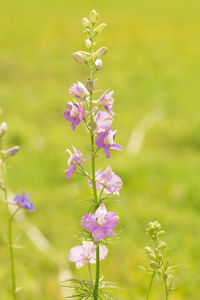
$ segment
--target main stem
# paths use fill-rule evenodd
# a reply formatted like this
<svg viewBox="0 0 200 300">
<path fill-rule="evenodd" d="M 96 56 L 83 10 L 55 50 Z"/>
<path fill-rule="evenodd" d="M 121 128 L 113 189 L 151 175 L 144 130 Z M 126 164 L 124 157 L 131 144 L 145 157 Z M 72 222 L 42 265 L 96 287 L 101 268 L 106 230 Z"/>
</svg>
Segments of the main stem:
<svg viewBox="0 0 200 300">
<path fill-rule="evenodd" d="M 168 292 L 167 281 L 165 280 L 164 282 L 165 286 L 166 300 L 168 300 L 168 297 L 169 293 Z"/>
<path fill-rule="evenodd" d="M 95 211 L 97 209 L 99 205 L 98 201 L 96 185 L 95 174 L 95 153 L 94 134 L 94 125 L 93 116 L 91 112 L 90 116 L 90 138 L 91 142 L 92 162 L 92 177 L 93 195 L 95 207 Z M 99 246 L 97 242 L 96 249 L 96 276 L 94 292 L 94 300 L 97 300 L 98 295 L 99 279 L 100 270 L 99 251 Z M 91 90 L 90 95 L 90 111 L 92 111 L 93 106 L 92 103 L 93 92 Z M 92 81 L 94 77 L 94 67 L 92 63 L 90 77 Z M 93 37 L 91 39 L 91 44 L 92 44 L 91 48 L 91 52 L 94 52 Z M 93 29 L 92 31 L 92 37 L 93 35 Z"/>
<path fill-rule="evenodd" d="M 149 298 L 150 292 L 154 278 L 155 274 L 155 270 L 152 274 L 148 289 L 146 300 L 150 299 Z"/>
<path fill-rule="evenodd" d="M 16 300 L 16 285 L 15 281 L 14 262 L 13 246 L 12 241 L 12 218 L 9 211 L 8 204 L 6 203 L 7 216 L 8 220 L 8 236 L 9 250 L 10 256 L 11 270 L 12 286 L 13 300 Z M 4 160 L 3 155 L 1 155 L 2 165 L 3 180 L 4 188 L 4 200 L 7 201 L 8 201 L 7 191 L 6 182 L 6 167 L 4 163 Z M 0 138 L 0 150 L 2 150 L 2 142 Z"/>
</svg>

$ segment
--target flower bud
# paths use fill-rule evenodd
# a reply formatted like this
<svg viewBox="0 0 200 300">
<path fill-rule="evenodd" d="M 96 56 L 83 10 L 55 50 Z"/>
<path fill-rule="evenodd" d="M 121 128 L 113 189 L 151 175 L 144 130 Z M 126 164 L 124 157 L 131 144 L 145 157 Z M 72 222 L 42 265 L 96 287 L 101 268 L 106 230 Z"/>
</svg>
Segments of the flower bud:
<svg viewBox="0 0 200 300">
<path fill-rule="evenodd" d="M 85 56 L 82 54 L 78 52 L 75 52 L 75 54 L 74 52 L 72 56 L 73 58 L 76 62 L 81 64 L 85 62 Z"/>
<path fill-rule="evenodd" d="M 86 35 L 86 37 L 90 39 L 92 36 L 92 34 L 90 30 L 88 29 L 87 29 L 84 31 Z"/>
<path fill-rule="evenodd" d="M 3 180 L 0 180 L 0 186 L 4 185 L 3 184 Z"/>
<path fill-rule="evenodd" d="M 87 28 L 89 26 L 90 22 L 87 18 L 83 18 L 82 23 L 85 28 Z"/>
<path fill-rule="evenodd" d="M 102 47 L 96 51 L 93 55 L 95 58 L 100 58 L 100 59 L 105 55 L 107 51 L 107 47 Z"/>
<path fill-rule="evenodd" d="M 168 259 L 166 259 L 163 264 L 163 268 L 165 272 L 169 267 L 170 265 L 170 260 Z"/>
<path fill-rule="evenodd" d="M 158 232 L 157 236 L 159 237 L 165 234 L 165 232 L 166 231 L 162 230 Z"/>
<path fill-rule="evenodd" d="M 1 126 L 0 124 L 0 136 L 4 136 L 3 135 L 7 130 L 7 124 L 5 122 L 2 122 Z"/>
<path fill-rule="evenodd" d="M 164 249 L 166 247 L 166 243 L 165 242 L 161 242 L 158 246 L 158 249 Z"/>
<path fill-rule="evenodd" d="M 156 270 L 160 268 L 160 265 L 155 263 L 151 263 L 150 266 L 152 269 Z"/>
<path fill-rule="evenodd" d="M 166 281 L 168 277 L 166 273 L 165 273 L 161 276 L 164 278 L 162 279 Z"/>
<path fill-rule="evenodd" d="M 149 252 L 148 256 L 150 259 L 156 261 L 156 256 L 150 253 Z"/>
<path fill-rule="evenodd" d="M 99 16 L 99 14 L 94 10 L 92 10 L 90 14 L 90 19 L 91 23 L 95 24 L 98 20 Z"/>
<path fill-rule="evenodd" d="M 161 255 L 160 251 L 157 249 L 155 249 L 154 252 L 157 258 L 159 255 Z"/>
<path fill-rule="evenodd" d="M 153 251 L 150 247 L 145 247 L 144 249 L 147 254 L 150 254 L 151 253 L 152 255 Z"/>
<path fill-rule="evenodd" d="M 91 39 L 86 39 L 85 42 L 86 47 L 89 49 L 91 49 L 92 44 L 90 40 Z"/>
<path fill-rule="evenodd" d="M 170 274 L 169 273 L 167 280 L 167 285 L 169 292 L 171 288 L 172 287 L 173 281 L 174 280 L 172 275 Z"/>
<path fill-rule="evenodd" d="M 159 254 L 157 258 L 158 262 L 162 262 L 163 258 L 161 254 L 160 255 Z"/>
<path fill-rule="evenodd" d="M 86 87 L 89 92 L 92 91 L 93 91 L 94 87 L 94 81 L 93 80 L 89 78 L 88 80 L 87 78 Z"/>
<path fill-rule="evenodd" d="M 2 150 L 1 152 L 4 156 L 4 158 L 7 158 L 13 156 L 19 151 L 20 147 L 18 146 L 14 146 L 6 150 Z"/>
<path fill-rule="evenodd" d="M 107 24 L 103 23 L 101 24 L 97 27 L 95 28 L 93 32 L 94 32 L 95 36 L 96 35 L 100 33 L 105 29 L 106 25 Z"/>
<path fill-rule="evenodd" d="M 102 60 L 100 59 L 98 59 L 95 61 L 95 65 L 97 69 L 100 69 L 102 66 Z"/>
</svg>

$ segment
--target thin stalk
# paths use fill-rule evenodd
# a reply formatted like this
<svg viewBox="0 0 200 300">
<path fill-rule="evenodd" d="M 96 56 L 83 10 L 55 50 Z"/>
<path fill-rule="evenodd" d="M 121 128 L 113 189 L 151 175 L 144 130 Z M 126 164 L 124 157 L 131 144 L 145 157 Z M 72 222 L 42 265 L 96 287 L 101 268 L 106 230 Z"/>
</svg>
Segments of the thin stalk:
<svg viewBox="0 0 200 300">
<path fill-rule="evenodd" d="M 10 259 L 11 266 L 11 270 L 12 288 L 13 300 L 16 300 L 16 285 L 15 281 L 14 262 L 13 248 L 12 239 L 12 215 L 10 218 L 10 211 L 9 213 L 8 203 L 6 203 L 6 206 L 8 221 L 8 236 Z M 8 200 L 6 184 L 6 167 L 4 162 L 4 158 L 1 152 L 2 168 L 3 177 L 4 191 L 4 198 L 5 202 L 9 201 Z M 0 138 L 0 150 L 2 150 L 2 141 Z M 17 209 L 14 214 L 15 215 L 18 209 Z"/>
<path fill-rule="evenodd" d="M 167 282 L 165 279 L 164 282 L 165 288 L 166 300 L 168 300 L 168 295 L 169 295 L 168 291 Z"/>
<path fill-rule="evenodd" d="M 151 289 L 155 274 L 155 270 L 152 274 L 148 289 L 147 294 L 146 300 L 150 299 L 149 298 L 150 293 Z"/>
<path fill-rule="evenodd" d="M 94 291 L 94 286 L 92 277 L 91 268 L 90 262 L 88 260 L 88 267 L 90 278 L 91 283 L 93 291 Z"/>
<path fill-rule="evenodd" d="M 99 244 L 97 244 L 96 249 L 96 278 L 95 285 L 94 296 L 94 300 L 97 300 L 98 294 L 99 278 L 100 271 L 100 267 L 99 252 Z"/>
</svg>

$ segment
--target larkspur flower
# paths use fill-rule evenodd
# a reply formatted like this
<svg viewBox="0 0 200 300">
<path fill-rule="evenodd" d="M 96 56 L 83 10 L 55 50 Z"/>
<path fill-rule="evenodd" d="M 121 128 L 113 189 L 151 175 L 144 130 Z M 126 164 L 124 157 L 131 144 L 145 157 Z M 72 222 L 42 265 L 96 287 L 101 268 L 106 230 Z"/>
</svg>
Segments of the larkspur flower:
<svg viewBox="0 0 200 300">
<path fill-rule="evenodd" d="M 86 230 L 92 232 L 92 237 L 93 235 L 94 240 L 98 242 L 102 240 L 107 236 L 114 238 L 114 232 L 113 228 L 117 225 L 119 218 L 119 217 L 116 213 L 112 212 L 107 212 L 107 210 L 104 204 L 102 203 L 98 208 L 95 213 L 96 214 L 88 213 L 82 218 L 81 222 L 81 226 Z"/>
<path fill-rule="evenodd" d="M 102 105 L 107 111 L 113 115 L 114 115 L 114 113 L 111 109 L 113 105 L 114 100 L 112 96 L 114 92 L 115 91 L 109 91 L 111 92 L 107 93 L 108 91 L 109 90 L 105 91 L 103 95 L 101 96 L 99 100 L 96 101 L 96 103 Z"/>
<path fill-rule="evenodd" d="M 76 262 L 76 268 L 78 269 L 84 265 L 88 263 L 95 264 L 96 262 L 96 247 L 93 242 L 87 241 L 83 241 L 83 245 L 81 246 L 76 246 L 71 249 L 68 256 L 69 260 L 73 262 Z M 107 255 L 108 251 L 106 247 L 101 245 L 100 244 L 99 249 L 100 260 L 103 260 Z"/>
<path fill-rule="evenodd" d="M 85 111 L 83 107 L 76 103 L 68 102 L 68 105 L 66 107 L 66 112 L 63 112 L 65 119 L 73 123 L 71 125 L 73 131 L 74 131 L 78 124 L 82 121 L 84 117 L 86 112 Z"/>
<path fill-rule="evenodd" d="M 25 209 L 32 210 L 36 209 L 35 208 L 33 204 L 32 204 L 28 198 L 32 195 L 31 194 L 25 195 L 25 194 L 24 190 L 21 195 L 15 195 L 13 204 L 17 205 Z"/>
<path fill-rule="evenodd" d="M 108 166 L 103 172 L 99 171 L 96 172 L 95 181 L 96 179 L 96 189 L 98 190 L 102 190 L 103 187 L 105 193 L 111 193 L 119 195 L 119 191 L 121 188 L 123 183 L 120 177 L 115 174 L 112 170 L 110 166 Z M 89 184 L 92 189 L 93 187 L 91 181 L 89 179 Z"/>
<path fill-rule="evenodd" d="M 75 84 L 68 89 L 69 93 L 73 96 L 81 100 L 83 100 L 90 95 L 89 91 L 87 89 L 84 84 L 78 81 L 78 84 Z"/>
<path fill-rule="evenodd" d="M 68 162 L 69 168 L 65 171 L 66 179 L 69 179 L 74 173 L 77 167 L 79 167 L 79 165 L 91 159 L 83 159 L 82 157 L 82 153 L 78 150 L 76 150 L 72 145 L 73 151 L 74 149 L 74 153 L 73 155 L 69 149 L 65 150 L 68 152 L 69 152 L 70 156 L 68 160 Z"/>
<path fill-rule="evenodd" d="M 123 150 L 123 148 L 118 144 L 114 143 L 115 135 L 116 135 L 116 131 L 114 131 L 110 128 L 103 132 L 101 132 L 95 137 L 95 141 L 96 145 L 99 149 L 103 148 L 106 158 L 110 158 L 110 150 L 108 149 Z"/>
<path fill-rule="evenodd" d="M 108 113 L 103 111 L 98 111 L 94 118 L 95 128 L 94 130 L 98 132 L 102 132 L 103 131 L 111 126 L 113 121 L 113 117 Z"/>
</svg>

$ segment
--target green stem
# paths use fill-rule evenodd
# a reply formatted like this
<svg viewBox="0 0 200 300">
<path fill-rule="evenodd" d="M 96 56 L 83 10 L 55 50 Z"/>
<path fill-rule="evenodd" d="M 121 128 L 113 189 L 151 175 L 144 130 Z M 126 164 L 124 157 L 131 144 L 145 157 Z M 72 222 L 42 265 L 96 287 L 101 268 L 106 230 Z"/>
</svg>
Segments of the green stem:
<svg viewBox="0 0 200 300">
<path fill-rule="evenodd" d="M 12 218 L 18 210 L 18 208 L 13 215 L 13 216 L 10 217 L 10 211 L 9 213 L 8 203 L 6 203 L 6 211 L 7 209 L 8 223 L 8 237 L 10 258 L 11 266 L 11 270 L 12 286 L 13 300 L 16 300 L 16 285 L 15 281 L 14 264 L 13 245 L 12 242 Z M 6 167 L 4 162 L 4 158 L 2 154 L 1 153 L 2 167 L 3 178 L 4 190 L 4 198 L 5 202 L 9 201 L 8 200 L 7 190 L 6 185 Z M 2 141 L 0 138 L 0 150 L 2 150 Z"/>
<path fill-rule="evenodd" d="M 155 274 L 155 270 L 152 274 L 148 289 L 147 294 L 146 300 L 150 299 L 149 298 L 150 292 L 154 278 Z"/>
<path fill-rule="evenodd" d="M 166 296 L 166 300 L 168 300 L 168 295 L 169 295 L 168 291 L 167 282 L 168 281 L 164 280 L 165 290 Z"/>
<path fill-rule="evenodd" d="M 89 260 L 88 261 L 88 267 L 90 278 L 91 283 L 93 291 L 94 291 L 94 286 L 92 277 L 91 268 Z"/>
<path fill-rule="evenodd" d="M 98 291 L 99 281 L 100 267 L 99 252 L 99 244 L 97 244 L 96 249 L 96 278 L 95 285 L 94 296 L 94 300 L 96 300 L 98 296 Z"/>
</svg>

